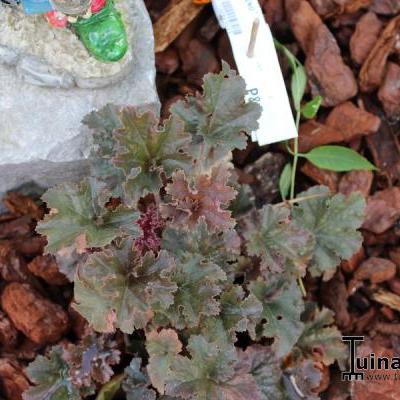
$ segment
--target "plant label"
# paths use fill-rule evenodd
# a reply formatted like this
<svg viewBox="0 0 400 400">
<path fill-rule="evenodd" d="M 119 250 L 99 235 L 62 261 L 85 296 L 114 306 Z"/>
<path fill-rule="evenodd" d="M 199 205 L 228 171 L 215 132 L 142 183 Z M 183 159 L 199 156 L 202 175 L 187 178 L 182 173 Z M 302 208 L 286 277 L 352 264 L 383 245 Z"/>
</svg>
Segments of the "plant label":
<svg viewBox="0 0 400 400">
<path fill-rule="evenodd" d="M 227 31 L 232 47 L 236 63 L 240 74 L 245 79 L 247 87 L 247 101 L 257 101 L 263 108 L 263 112 L 259 122 L 259 129 L 252 133 L 252 139 L 262 145 L 278 142 L 297 137 L 297 133 L 289 100 L 270 29 L 265 20 L 261 9 L 257 0 L 213 0 L 212 3 L 221 27 Z"/>
</svg>

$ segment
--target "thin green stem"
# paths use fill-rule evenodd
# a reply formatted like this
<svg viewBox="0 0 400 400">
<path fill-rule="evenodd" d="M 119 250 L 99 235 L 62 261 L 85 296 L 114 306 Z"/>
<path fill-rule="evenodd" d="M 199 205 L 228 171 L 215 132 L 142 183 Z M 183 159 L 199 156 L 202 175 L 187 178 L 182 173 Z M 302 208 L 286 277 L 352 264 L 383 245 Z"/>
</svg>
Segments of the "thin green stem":
<svg viewBox="0 0 400 400">
<path fill-rule="evenodd" d="M 285 145 L 286 149 L 290 155 L 294 156 L 294 154 L 291 148 L 290 147 L 288 139 L 286 142 L 285 140 Z"/>
<path fill-rule="evenodd" d="M 290 196 L 290 200 L 294 200 L 295 190 L 295 183 L 296 173 L 298 161 L 299 154 L 298 151 L 298 138 L 297 136 L 294 140 L 293 163 L 292 168 L 291 185 Z M 296 113 L 296 126 L 297 132 L 299 131 L 300 119 L 301 114 L 299 110 Z"/>
<path fill-rule="evenodd" d="M 301 71 L 305 74 L 304 70 L 301 64 L 297 58 L 284 46 L 276 40 L 274 39 L 276 48 L 284 52 L 288 60 L 293 72 L 293 76 L 292 79 L 297 79 L 294 86 L 301 89 L 301 83 L 299 78 L 301 75 Z M 303 156 L 304 155 L 298 152 L 298 136 L 294 140 L 293 152 L 286 141 L 286 147 L 288 151 L 293 157 L 290 192 L 290 200 L 285 204 L 289 203 L 290 204 L 295 203 L 294 199 L 295 195 L 295 185 L 296 173 L 298 161 L 299 156 Z M 299 129 L 301 114 L 301 100 L 303 96 L 304 92 L 304 87 L 299 95 L 294 96 L 293 91 L 292 92 L 293 101 L 296 109 L 296 128 L 298 134 Z M 303 297 L 306 297 L 306 291 L 303 283 L 302 278 L 298 278 L 298 284 L 302 293 Z M 301 70 L 300 72 L 297 70 Z"/>
<path fill-rule="evenodd" d="M 277 207 L 287 205 L 297 204 L 298 203 L 321 197 L 324 197 L 329 195 L 332 193 L 329 191 L 327 192 L 310 195 L 299 197 L 294 198 L 296 199 L 288 200 L 278 203 L 276 203 L 272 206 Z"/>
<path fill-rule="evenodd" d="M 291 181 L 290 200 L 292 201 L 294 200 L 295 192 L 295 185 L 296 173 L 299 155 L 298 148 L 298 138 L 297 136 L 294 140 L 293 160 L 292 171 Z M 306 292 L 302 278 L 298 278 L 298 284 L 302 293 L 303 297 L 306 297 Z M 299 129 L 301 113 L 300 110 L 297 110 L 296 115 L 296 129 L 298 133 Z"/>
</svg>

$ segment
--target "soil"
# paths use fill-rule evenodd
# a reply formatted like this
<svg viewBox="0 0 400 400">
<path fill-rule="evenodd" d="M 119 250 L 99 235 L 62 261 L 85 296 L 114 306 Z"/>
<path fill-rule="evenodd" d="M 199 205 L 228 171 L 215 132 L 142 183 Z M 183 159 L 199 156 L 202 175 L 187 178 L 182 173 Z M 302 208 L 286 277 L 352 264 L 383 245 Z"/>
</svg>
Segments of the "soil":
<svg viewBox="0 0 400 400">
<path fill-rule="evenodd" d="M 374 172 L 356 171 L 341 174 L 322 170 L 308 163 L 300 165 L 297 181 L 297 191 L 315 184 L 326 184 L 332 191 L 347 194 L 359 190 L 368 202 L 363 229 L 364 245 L 350 260 L 343 262 L 333 279 L 323 283 L 310 277 L 304 279 L 308 297 L 332 309 L 335 313 L 336 322 L 343 334 L 363 335 L 367 338 L 362 350 L 366 353 L 400 356 L 400 187 L 400 8 L 398 0 L 259 0 L 275 37 L 291 49 L 305 65 L 309 79 L 307 98 L 320 94 L 323 98 L 323 106 L 315 120 L 302 123 L 300 131 L 300 151 L 306 151 L 320 145 L 335 143 L 347 145 L 372 161 L 380 169 Z M 2 200 L 8 211 L 0 216 L 0 269 L 1 287 L 0 342 L 1 347 L 0 372 L 3 394 L 7 399 L 18 400 L 28 384 L 22 368 L 48 345 L 63 340 L 73 340 L 80 336 L 86 324 L 69 307 L 73 290 L 59 271 L 54 259 L 43 255 L 44 240 L 33 232 L 36 222 L 46 211 L 37 199 L 13 193 Z M 219 71 L 222 59 L 235 66 L 227 35 L 219 27 L 211 7 L 207 4 L 165 50 L 156 54 L 158 88 L 162 103 L 162 116 L 166 117 L 171 104 L 189 94 L 201 89 L 201 78 L 205 73 Z M 234 161 L 241 182 L 250 184 L 258 204 L 280 201 L 277 186 L 280 172 L 289 157 L 280 144 L 261 147 L 251 142 L 245 151 L 235 152 Z M 338 369 L 332 368 L 326 379 L 326 391 L 320 395 L 328 400 L 345 400 L 400 399 L 400 387 L 392 382 L 342 382 L 337 377 Z M 154 24 L 172 7 L 169 0 L 146 0 Z M 290 71 L 283 58 L 282 69 L 288 81 Z"/>
</svg>

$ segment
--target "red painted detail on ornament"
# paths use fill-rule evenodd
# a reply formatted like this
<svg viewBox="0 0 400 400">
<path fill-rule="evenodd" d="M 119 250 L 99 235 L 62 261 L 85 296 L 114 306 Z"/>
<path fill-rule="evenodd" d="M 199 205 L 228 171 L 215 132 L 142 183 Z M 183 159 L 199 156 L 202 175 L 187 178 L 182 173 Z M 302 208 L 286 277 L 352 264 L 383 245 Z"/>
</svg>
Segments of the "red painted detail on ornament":
<svg viewBox="0 0 400 400">
<path fill-rule="evenodd" d="M 106 0 L 93 0 L 91 4 L 91 11 L 92 13 L 96 13 L 100 11 L 104 8 L 106 4 Z"/>
<path fill-rule="evenodd" d="M 56 11 L 50 11 L 45 14 L 45 18 L 46 18 L 50 25 L 56 28 L 66 28 L 68 24 L 68 21 L 66 16 Z"/>
</svg>

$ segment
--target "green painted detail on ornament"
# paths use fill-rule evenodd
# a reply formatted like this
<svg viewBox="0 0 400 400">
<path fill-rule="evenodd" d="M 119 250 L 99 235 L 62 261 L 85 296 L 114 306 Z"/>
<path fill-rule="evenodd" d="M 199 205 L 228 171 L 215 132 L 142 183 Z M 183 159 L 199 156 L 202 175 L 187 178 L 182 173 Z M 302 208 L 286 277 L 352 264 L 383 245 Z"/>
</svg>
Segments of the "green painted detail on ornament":
<svg viewBox="0 0 400 400">
<path fill-rule="evenodd" d="M 92 15 L 89 19 L 80 18 L 77 22 L 72 24 L 72 26 L 78 36 L 87 49 L 96 59 L 107 62 L 115 62 L 120 60 L 126 53 L 128 49 L 128 41 L 125 27 L 120 14 L 115 8 L 112 0 L 109 0 L 106 6 L 99 12 Z"/>
</svg>

